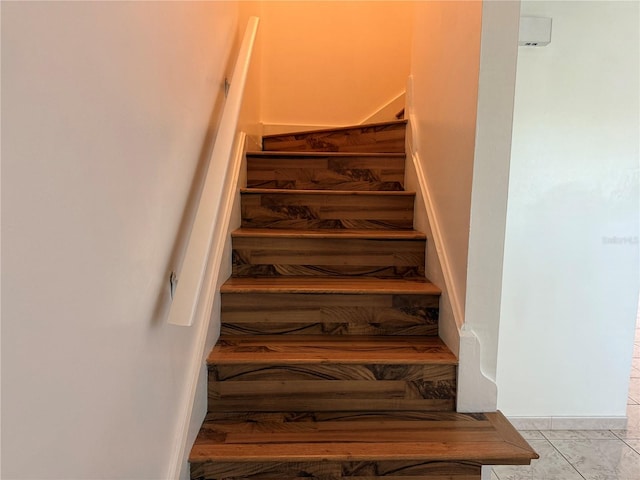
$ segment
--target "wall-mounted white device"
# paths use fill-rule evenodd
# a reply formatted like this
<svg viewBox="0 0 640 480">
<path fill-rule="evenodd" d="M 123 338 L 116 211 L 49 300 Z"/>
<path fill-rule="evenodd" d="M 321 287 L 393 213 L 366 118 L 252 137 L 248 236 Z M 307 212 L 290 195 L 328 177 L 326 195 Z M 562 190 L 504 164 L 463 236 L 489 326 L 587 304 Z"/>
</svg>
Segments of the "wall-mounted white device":
<svg viewBox="0 0 640 480">
<path fill-rule="evenodd" d="M 520 18 L 519 37 L 519 46 L 527 46 L 536 47 L 545 46 L 549 44 L 551 40 L 551 35 L 552 19 L 547 17 L 531 17 L 525 16 Z"/>
</svg>

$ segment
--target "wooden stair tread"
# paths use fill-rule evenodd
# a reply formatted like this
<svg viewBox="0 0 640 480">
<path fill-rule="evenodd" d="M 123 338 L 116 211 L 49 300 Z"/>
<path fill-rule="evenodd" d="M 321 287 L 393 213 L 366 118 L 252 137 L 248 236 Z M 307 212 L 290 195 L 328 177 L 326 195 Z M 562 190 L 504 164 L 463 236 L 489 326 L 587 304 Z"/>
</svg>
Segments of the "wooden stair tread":
<svg viewBox="0 0 640 480">
<path fill-rule="evenodd" d="M 296 132 L 291 132 L 268 135 L 263 136 L 263 139 L 269 139 L 294 135 L 304 135 L 311 134 L 340 132 L 345 131 L 366 129 L 384 126 L 398 126 L 405 125 L 409 122 L 405 119 L 399 120 L 355 125 L 324 128 L 313 130 L 307 130 Z"/>
<path fill-rule="evenodd" d="M 310 413 L 234 414 L 220 415 L 210 414 L 205 421 L 190 454 L 190 462 L 265 462 L 418 460 L 429 461 L 467 461 L 485 464 L 529 464 L 537 455 L 500 412 L 479 414 L 406 412 L 373 413 L 361 412 L 335 413 L 327 412 L 323 414 Z"/>
<path fill-rule="evenodd" d="M 379 240 L 422 240 L 426 239 L 425 234 L 412 230 L 383 230 L 361 229 L 322 229 L 310 230 L 288 229 L 250 228 L 240 228 L 232 232 L 232 237 L 237 238 L 257 237 L 268 238 L 318 238 L 327 239 L 352 238 Z"/>
<path fill-rule="evenodd" d="M 260 364 L 286 363 L 305 364 L 329 363 L 354 364 L 367 362 L 377 364 L 432 364 L 457 365 L 457 358 L 438 337 L 362 336 L 300 335 L 291 336 L 277 335 L 253 335 L 221 337 L 207 359 L 208 364 L 215 365 L 237 364 L 241 363 Z"/>
<path fill-rule="evenodd" d="M 256 158 L 264 157 L 265 158 L 301 158 L 310 157 L 314 158 L 318 157 L 323 158 L 337 158 L 344 157 L 349 158 L 353 157 L 358 158 L 406 158 L 406 153 L 390 152 L 340 152 L 318 151 L 249 151 L 245 153 L 247 157 Z"/>
<path fill-rule="evenodd" d="M 438 287 L 427 281 L 396 279 L 381 279 L 370 277 L 355 278 L 351 277 L 290 277 L 250 278 L 229 278 L 221 287 L 221 293 L 300 293 L 321 294 L 325 293 L 344 294 L 407 294 L 440 295 L 441 291 Z"/>
<path fill-rule="evenodd" d="M 402 197 L 414 197 L 416 192 L 400 190 L 402 191 L 368 190 L 305 190 L 287 189 L 265 188 L 241 188 L 240 191 L 243 194 L 259 194 L 274 195 L 278 194 L 293 195 L 300 195 L 347 196 L 351 195 L 356 196 L 372 196 L 377 197 L 381 196 Z"/>
</svg>

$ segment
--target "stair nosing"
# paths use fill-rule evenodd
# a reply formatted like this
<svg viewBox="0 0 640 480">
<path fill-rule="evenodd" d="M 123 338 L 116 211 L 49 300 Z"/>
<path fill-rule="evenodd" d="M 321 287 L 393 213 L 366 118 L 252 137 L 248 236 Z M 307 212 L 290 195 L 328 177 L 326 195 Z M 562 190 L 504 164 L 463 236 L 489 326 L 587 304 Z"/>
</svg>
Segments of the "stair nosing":
<svg viewBox="0 0 640 480">
<path fill-rule="evenodd" d="M 285 189 L 249 187 L 240 188 L 240 194 L 271 194 L 320 195 L 332 195 L 377 196 L 387 196 L 408 197 L 417 195 L 415 191 L 397 190 L 399 191 L 381 190 L 339 190 Z"/>
<path fill-rule="evenodd" d="M 368 128 L 373 128 L 381 126 L 394 126 L 405 125 L 409 122 L 406 118 L 401 120 L 398 120 L 382 122 L 378 122 L 365 124 L 334 127 L 328 127 L 305 131 L 288 132 L 276 134 L 265 135 L 261 138 L 266 139 L 296 135 L 300 135 L 315 134 L 327 132 L 338 132 L 350 130 L 356 130 Z"/>
<path fill-rule="evenodd" d="M 425 279 L 417 280 L 395 279 L 381 279 L 372 277 L 353 279 L 355 278 L 331 277 L 304 277 L 289 276 L 285 277 L 265 277 L 261 278 L 245 277 L 230 277 L 220 288 L 220 293 L 263 293 L 267 294 L 272 293 L 342 294 L 371 295 L 441 295 L 442 291 L 437 286 Z M 349 284 L 344 280 L 350 280 Z M 362 286 L 357 286 L 358 282 Z"/>
<path fill-rule="evenodd" d="M 352 336 L 301 335 L 285 336 L 273 334 L 265 335 L 221 336 L 207 358 L 207 364 L 211 366 L 236 365 L 271 365 L 275 364 L 298 365 L 316 365 L 320 363 L 327 365 L 350 365 L 373 364 L 458 366 L 458 359 L 438 336 L 426 336 L 418 338 L 414 336 L 350 335 Z"/>
<path fill-rule="evenodd" d="M 317 151 L 246 151 L 246 157 L 329 157 L 393 157 L 402 158 L 406 157 L 406 153 L 392 152 L 387 153 L 383 152 L 351 152 Z"/>
<path fill-rule="evenodd" d="M 507 428 L 504 424 L 505 416 L 499 411 L 476 414 L 478 413 L 428 412 L 432 419 L 400 420 L 389 419 L 398 427 L 382 428 L 377 435 L 371 433 L 376 432 L 376 420 L 341 420 L 316 421 L 303 419 L 309 423 L 309 441 L 293 443 L 287 442 L 260 443 L 255 441 L 226 443 L 227 437 L 208 438 L 198 437 L 189 456 L 189 461 L 194 463 L 210 461 L 227 462 L 317 462 L 413 460 L 422 461 L 471 461 L 483 464 L 528 464 L 539 456 L 513 427 Z M 337 432 L 349 431 L 348 425 L 354 425 L 353 432 L 362 431 L 363 440 L 355 442 L 349 440 L 313 442 L 315 433 L 311 431 L 316 424 L 320 428 L 328 422 L 335 423 Z M 226 425 L 263 425 L 258 431 L 270 435 L 270 428 L 274 430 L 274 435 L 296 433 L 299 422 L 255 422 L 247 420 L 230 420 Z M 423 430 L 418 426 L 423 426 L 427 438 L 410 441 L 383 439 L 386 431 L 394 432 L 396 439 L 399 432 L 407 431 L 407 438 L 414 432 Z M 214 430 L 226 420 L 205 420 L 203 426 L 208 426 Z M 453 439 L 440 436 L 439 431 L 446 434 L 447 430 L 455 432 Z M 475 435 L 483 439 L 471 438 L 464 433 L 475 431 Z M 514 443 L 510 439 L 515 433 L 520 440 Z M 368 423 L 372 424 L 370 429 L 360 428 Z M 357 416 L 359 412 L 347 412 L 347 415 Z M 430 430 L 433 434 L 434 439 L 428 439 Z M 255 412 L 246 412 L 249 418 Z M 442 416 L 445 420 L 438 420 L 437 416 Z"/>
<path fill-rule="evenodd" d="M 390 230 L 379 229 L 282 229 L 242 227 L 235 230 L 231 233 L 232 238 L 284 238 L 349 239 L 402 241 L 414 240 L 419 241 L 426 240 L 426 234 L 414 230 L 388 229 Z"/>
</svg>

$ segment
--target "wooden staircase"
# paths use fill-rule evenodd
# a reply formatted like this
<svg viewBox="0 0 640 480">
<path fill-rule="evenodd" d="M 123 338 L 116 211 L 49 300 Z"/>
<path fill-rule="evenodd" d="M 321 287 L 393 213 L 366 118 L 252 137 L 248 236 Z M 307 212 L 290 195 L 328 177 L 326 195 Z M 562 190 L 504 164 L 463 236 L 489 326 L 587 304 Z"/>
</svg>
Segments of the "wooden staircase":
<svg viewBox="0 0 640 480">
<path fill-rule="evenodd" d="M 242 190 L 242 227 L 233 234 L 233 275 L 221 288 L 221 337 L 209 356 L 208 414 L 190 454 L 191 474 L 193 480 L 300 480 L 305 479 L 402 480 L 478 480 L 483 464 L 526 464 L 538 456 L 500 413 L 455 413 L 457 360 L 438 336 L 439 289 L 424 277 L 426 236 L 412 229 L 414 194 L 403 190 L 405 120 L 389 123 L 267 137 L 263 143 L 264 151 L 247 154 L 247 188 Z"/>
</svg>

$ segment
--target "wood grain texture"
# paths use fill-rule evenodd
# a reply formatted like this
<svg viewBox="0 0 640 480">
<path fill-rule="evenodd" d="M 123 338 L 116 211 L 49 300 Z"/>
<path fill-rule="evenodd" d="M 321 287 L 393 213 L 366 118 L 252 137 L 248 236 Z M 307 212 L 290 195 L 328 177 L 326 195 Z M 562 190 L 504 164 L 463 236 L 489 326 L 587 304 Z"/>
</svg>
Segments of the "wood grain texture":
<svg viewBox="0 0 640 480">
<path fill-rule="evenodd" d="M 233 276 L 252 276 L 256 277 L 275 276 L 369 276 L 380 278 L 424 278 L 425 252 L 425 240 L 423 235 L 410 231 L 379 231 L 373 234 L 360 235 L 351 231 L 324 231 L 304 232 L 298 231 L 292 234 L 281 232 L 264 232 L 256 229 L 249 232 L 236 231 L 232 234 L 233 242 Z"/>
<path fill-rule="evenodd" d="M 341 154 L 323 155 L 299 153 L 276 152 L 272 153 L 247 154 L 247 187 L 277 189 L 316 190 L 373 191 L 403 191 L 404 180 L 405 156 L 394 154 L 363 154 L 353 155 Z"/>
<path fill-rule="evenodd" d="M 207 359 L 209 366 L 209 411 L 271 411 L 290 410 L 309 411 L 334 410 L 400 410 L 451 411 L 454 407 L 456 391 L 456 358 L 437 337 L 414 338 L 410 337 L 347 337 L 322 335 L 310 336 L 231 336 L 222 338 Z"/>
<path fill-rule="evenodd" d="M 211 365 L 248 364 L 265 363 L 312 364 L 323 363 L 358 364 L 362 363 L 395 364 L 410 363 L 420 365 L 457 365 L 457 359 L 438 337 L 396 337 L 374 336 L 353 336 L 349 337 L 321 335 L 290 336 L 276 335 L 266 336 L 222 336 L 206 360 Z"/>
<path fill-rule="evenodd" d="M 369 277 L 296 277 L 256 278 L 229 278 L 221 287 L 221 293 L 279 293 L 344 294 L 408 294 L 440 295 L 441 291 L 437 286 L 423 279 L 380 279 Z"/>
<path fill-rule="evenodd" d="M 425 462 L 421 461 L 404 461 L 390 462 L 368 461 L 342 462 L 325 461 L 321 462 L 262 462 L 258 463 L 234 462 L 206 462 L 192 464 L 191 475 L 194 480 L 340 480 L 348 479 L 361 480 L 481 480 L 481 467 L 478 463 L 462 461 L 458 462 L 444 461 Z"/>
<path fill-rule="evenodd" d="M 242 197 L 242 227 L 281 229 L 289 229 L 294 228 L 303 230 L 324 229 L 412 229 L 413 219 L 414 193 L 406 192 L 330 191 L 271 190 L 267 189 L 245 189 L 241 191 Z"/>
<path fill-rule="evenodd" d="M 311 294 L 297 293 L 222 293 L 221 298 L 221 335 L 294 334 L 359 335 L 437 335 L 439 296 L 419 294 L 407 295 L 397 294 L 344 294 L 322 293 Z"/>
<path fill-rule="evenodd" d="M 406 120 L 341 128 L 327 129 L 290 134 L 264 136 L 263 141 L 263 151 L 308 151 L 347 152 L 405 152 L 405 144 Z"/>
<path fill-rule="evenodd" d="M 191 453 L 192 471 L 194 478 L 218 479 L 227 478 L 356 478 L 360 480 L 364 478 L 393 478 L 430 480 L 441 479 L 479 479 L 480 466 L 484 464 L 527 464 L 538 456 L 531 448 L 504 419 L 501 413 L 478 414 L 410 412 L 278 412 L 257 414 L 247 413 L 212 413 L 208 415 Z"/>
<path fill-rule="evenodd" d="M 480 480 L 482 464 L 526 464 L 538 456 L 500 413 L 456 414 L 457 359 L 436 335 L 440 290 L 424 278 L 425 236 L 412 230 L 414 194 L 404 192 L 404 122 L 393 123 L 264 138 L 266 147 L 273 150 L 306 150 L 302 152 L 264 152 L 247 154 L 248 188 L 241 192 L 242 228 L 232 234 L 233 275 L 221 288 L 221 337 L 208 358 L 208 413 L 190 455 L 192 479 L 200 480 Z"/>
</svg>

